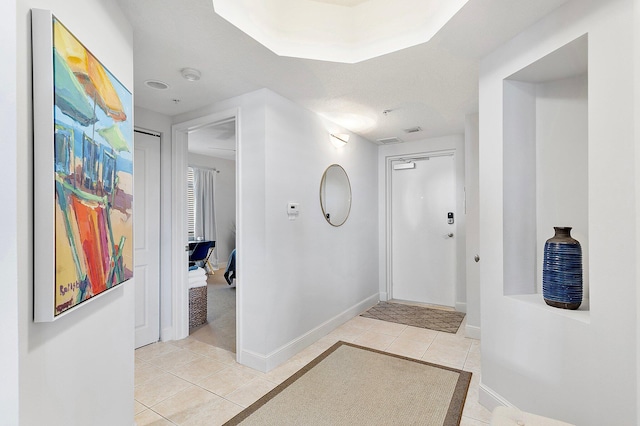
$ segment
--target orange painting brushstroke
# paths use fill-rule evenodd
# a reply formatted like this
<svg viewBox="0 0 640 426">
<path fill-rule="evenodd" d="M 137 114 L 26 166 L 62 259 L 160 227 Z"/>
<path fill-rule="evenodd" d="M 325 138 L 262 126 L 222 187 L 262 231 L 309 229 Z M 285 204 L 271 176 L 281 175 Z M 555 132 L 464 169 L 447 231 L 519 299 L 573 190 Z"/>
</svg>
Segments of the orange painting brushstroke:
<svg viewBox="0 0 640 426">
<path fill-rule="evenodd" d="M 99 221 L 104 219 L 103 207 L 97 205 L 93 206 L 89 206 L 81 201 L 76 197 L 72 196 L 72 202 L 76 214 L 79 233 L 87 267 L 87 273 L 91 287 L 91 294 L 87 294 L 87 296 L 95 295 L 107 289 L 106 276 L 109 267 L 105 268 L 105 262 L 108 266 L 108 248 L 105 243 L 104 226 L 100 225 Z"/>
</svg>

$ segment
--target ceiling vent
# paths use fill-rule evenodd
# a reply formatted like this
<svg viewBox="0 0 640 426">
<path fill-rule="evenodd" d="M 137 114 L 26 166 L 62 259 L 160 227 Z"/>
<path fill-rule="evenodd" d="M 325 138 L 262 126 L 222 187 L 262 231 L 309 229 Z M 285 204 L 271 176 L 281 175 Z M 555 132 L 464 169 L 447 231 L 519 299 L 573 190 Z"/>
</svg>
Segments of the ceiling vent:
<svg viewBox="0 0 640 426">
<path fill-rule="evenodd" d="M 404 132 L 409 134 L 414 133 L 421 132 L 422 130 L 422 128 L 418 126 L 415 127 L 404 129 Z"/>
<path fill-rule="evenodd" d="M 389 144 L 400 143 L 403 141 L 396 137 L 391 137 L 387 138 L 377 139 L 377 142 L 384 145 Z"/>
</svg>

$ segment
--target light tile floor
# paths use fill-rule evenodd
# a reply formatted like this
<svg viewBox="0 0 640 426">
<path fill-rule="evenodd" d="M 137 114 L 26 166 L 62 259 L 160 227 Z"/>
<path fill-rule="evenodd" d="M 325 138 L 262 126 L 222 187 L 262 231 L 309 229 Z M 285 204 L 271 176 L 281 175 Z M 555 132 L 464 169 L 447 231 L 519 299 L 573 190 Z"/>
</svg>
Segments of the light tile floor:
<svg viewBox="0 0 640 426">
<path fill-rule="evenodd" d="M 265 394 L 335 343 L 341 340 L 405 356 L 469 371 L 473 374 L 464 409 L 461 426 L 476 426 L 489 424 L 491 413 L 478 403 L 478 389 L 481 375 L 480 366 L 480 341 L 463 337 L 464 323 L 456 335 L 360 317 L 355 317 L 269 373 L 263 373 L 241 365 L 235 362 L 235 354 L 199 341 L 190 337 L 179 341 L 151 344 L 135 351 L 135 420 L 138 426 L 186 425 L 221 425 Z"/>
</svg>

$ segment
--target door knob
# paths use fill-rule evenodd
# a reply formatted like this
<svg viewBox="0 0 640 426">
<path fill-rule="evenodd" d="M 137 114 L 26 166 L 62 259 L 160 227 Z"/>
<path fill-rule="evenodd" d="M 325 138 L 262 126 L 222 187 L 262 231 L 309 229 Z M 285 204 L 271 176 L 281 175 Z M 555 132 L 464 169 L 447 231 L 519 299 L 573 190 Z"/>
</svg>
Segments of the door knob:
<svg viewBox="0 0 640 426">
<path fill-rule="evenodd" d="M 480 259 L 479 255 L 477 253 L 474 257 L 475 262 L 478 263 Z"/>
<path fill-rule="evenodd" d="M 449 233 L 448 232 L 447 237 L 451 238 L 455 235 L 453 233 Z"/>
</svg>

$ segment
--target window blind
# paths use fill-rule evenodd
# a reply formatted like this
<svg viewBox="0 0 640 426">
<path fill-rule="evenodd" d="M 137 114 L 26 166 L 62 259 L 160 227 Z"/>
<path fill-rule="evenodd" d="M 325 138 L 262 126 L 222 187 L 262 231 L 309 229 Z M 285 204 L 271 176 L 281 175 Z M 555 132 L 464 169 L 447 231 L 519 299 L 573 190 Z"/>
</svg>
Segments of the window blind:
<svg viewBox="0 0 640 426">
<path fill-rule="evenodd" d="M 195 238 L 195 207 L 194 184 L 194 172 L 192 167 L 188 167 L 187 172 L 187 210 L 188 232 L 188 238 Z"/>
</svg>

